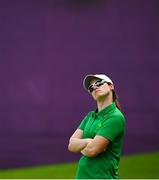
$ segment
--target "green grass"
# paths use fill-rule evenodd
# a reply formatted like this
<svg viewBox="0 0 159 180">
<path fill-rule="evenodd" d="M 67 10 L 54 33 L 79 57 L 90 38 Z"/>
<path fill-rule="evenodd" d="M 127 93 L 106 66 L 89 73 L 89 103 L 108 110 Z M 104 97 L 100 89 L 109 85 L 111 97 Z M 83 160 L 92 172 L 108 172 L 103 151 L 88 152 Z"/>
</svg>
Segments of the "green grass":
<svg viewBox="0 0 159 180">
<path fill-rule="evenodd" d="M 120 164 L 119 174 L 121 178 L 142 179 L 148 179 L 159 178 L 159 152 L 155 152 L 157 153 L 151 153 L 135 155 L 127 156 L 122 157 Z"/>
<path fill-rule="evenodd" d="M 150 153 L 134 155 L 124 156 L 121 159 L 119 173 L 121 179 L 127 178 L 136 179 L 134 178 L 143 179 L 147 179 L 147 178 L 151 179 L 155 178 L 159 178 L 159 152 L 155 153 Z M 0 178 L 3 179 L 59 179 L 57 178 L 65 179 L 69 179 L 74 178 L 75 172 L 77 167 L 77 163 L 66 163 L 62 164 L 54 165 L 49 165 L 41 166 L 37 167 L 23 168 L 8 170 L 0 170 Z"/>
</svg>

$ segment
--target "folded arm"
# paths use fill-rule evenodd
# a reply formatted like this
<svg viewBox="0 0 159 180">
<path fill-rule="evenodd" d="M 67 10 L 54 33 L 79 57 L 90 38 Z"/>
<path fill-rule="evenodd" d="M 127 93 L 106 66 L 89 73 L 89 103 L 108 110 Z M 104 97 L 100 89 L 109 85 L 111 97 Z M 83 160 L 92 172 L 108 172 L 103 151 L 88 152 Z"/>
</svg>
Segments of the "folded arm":
<svg viewBox="0 0 159 180">
<path fill-rule="evenodd" d="M 83 131 L 81 129 L 77 129 L 71 137 L 69 141 L 68 150 L 72 152 L 81 152 L 81 150 L 83 150 L 87 145 L 88 144 L 93 140 L 89 138 L 83 139 L 82 140 Z"/>
<path fill-rule="evenodd" d="M 105 151 L 107 147 L 110 142 L 108 139 L 102 136 L 98 135 L 96 135 L 93 140 L 89 142 L 81 152 L 83 155 L 90 157 L 94 157 L 101 153 L 101 152 Z"/>
</svg>

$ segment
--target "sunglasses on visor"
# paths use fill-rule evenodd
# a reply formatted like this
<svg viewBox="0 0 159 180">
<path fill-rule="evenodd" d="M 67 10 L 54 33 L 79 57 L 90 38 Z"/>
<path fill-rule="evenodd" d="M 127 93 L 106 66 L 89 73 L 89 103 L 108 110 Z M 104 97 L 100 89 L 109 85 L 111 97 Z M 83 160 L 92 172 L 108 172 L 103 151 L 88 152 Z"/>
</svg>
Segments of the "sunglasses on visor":
<svg viewBox="0 0 159 180">
<path fill-rule="evenodd" d="M 91 93 L 97 88 L 95 87 L 99 87 L 105 83 L 107 82 L 104 80 L 98 80 L 92 84 L 88 87 L 88 92 Z"/>
</svg>

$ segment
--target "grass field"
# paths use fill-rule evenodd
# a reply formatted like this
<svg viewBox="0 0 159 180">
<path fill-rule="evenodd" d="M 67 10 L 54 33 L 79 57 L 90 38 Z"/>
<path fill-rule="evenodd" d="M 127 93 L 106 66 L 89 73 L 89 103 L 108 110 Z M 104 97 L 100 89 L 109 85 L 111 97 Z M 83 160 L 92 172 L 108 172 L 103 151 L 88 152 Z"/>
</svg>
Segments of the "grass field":
<svg viewBox="0 0 159 180">
<path fill-rule="evenodd" d="M 154 152 L 156 153 L 148 153 L 135 155 L 123 156 L 121 159 L 119 173 L 120 178 L 123 179 L 151 179 L 155 178 L 159 179 L 159 152 Z M 28 168 L 23 168 L 8 170 L 0 170 L 0 178 L 3 179 L 59 179 L 57 178 L 64 179 L 69 179 L 74 178 L 75 172 L 77 167 L 77 163 L 63 163 L 65 164 L 52 165 L 48 165 L 36 167 Z"/>
</svg>

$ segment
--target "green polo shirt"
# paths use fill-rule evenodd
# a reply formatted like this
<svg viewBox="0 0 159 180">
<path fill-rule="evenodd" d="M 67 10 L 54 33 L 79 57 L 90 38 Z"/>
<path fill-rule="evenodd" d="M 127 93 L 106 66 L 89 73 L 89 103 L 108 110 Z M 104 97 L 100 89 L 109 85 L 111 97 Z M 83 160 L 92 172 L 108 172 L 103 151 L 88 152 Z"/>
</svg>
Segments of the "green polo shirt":
<svg viewBox="0 0 159 180">
<path fill-rule="evenodd" d="M 89 112 L 85 118 L 84 118 L 79 127 L 79 129 L 83 129 L 83 138 L 93 138 L 97 135 L 103 136 L 104 137 L 110 140 L 110 142 L 106 150 L 95 157 L 91 157 L 83 156 L 80 158 L 77 170 L 76 179 L 117 179 L 118 177 L 118 166 L 121 154 L 121 153 L 123 138 L 125 130 L 125 119 L 123 115 L 120 110 L 116 107 L 115 103 L 113 103 L 108 106 L 102 110 L 98 112 L 94 111 Z"/>
</svg>

